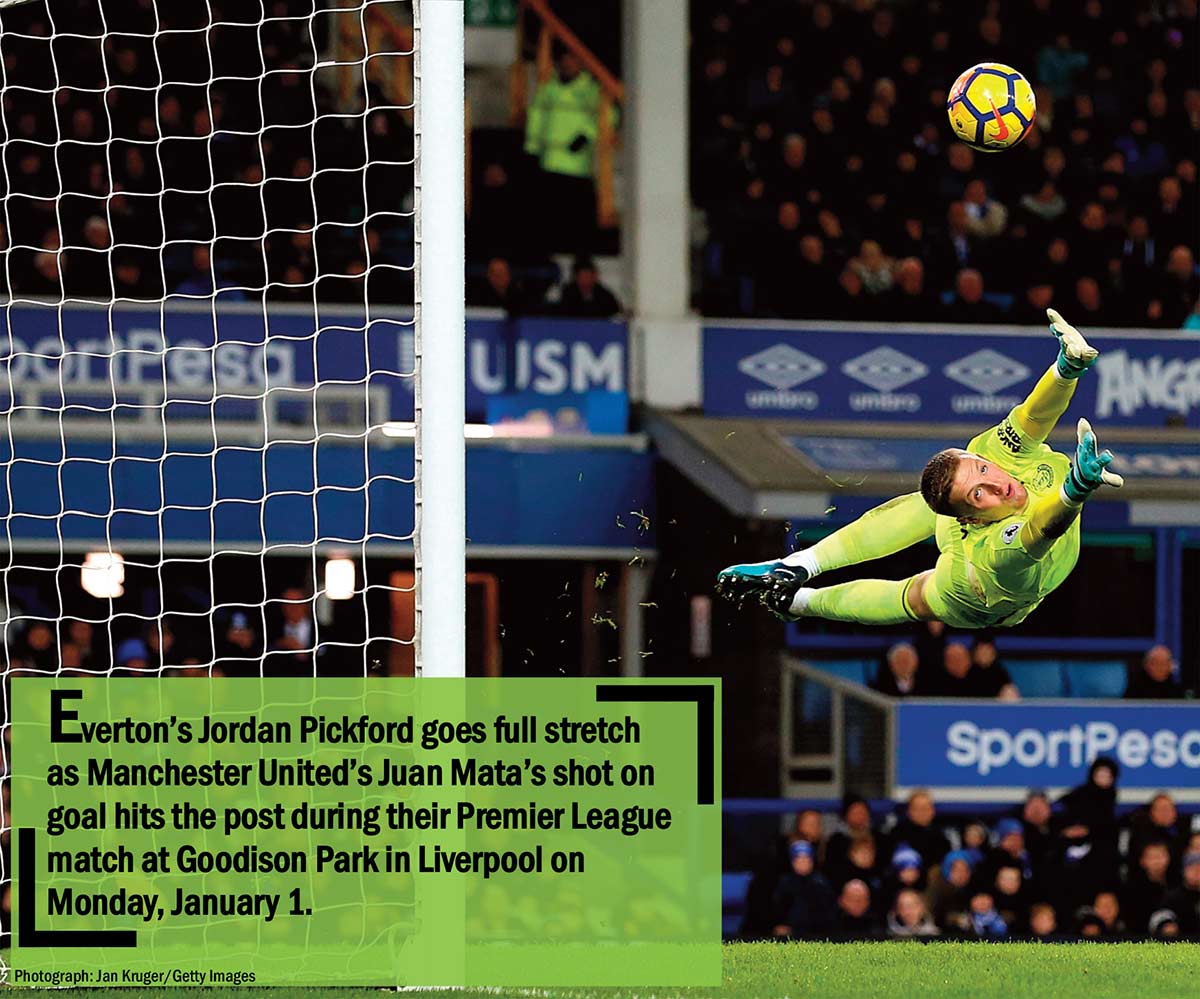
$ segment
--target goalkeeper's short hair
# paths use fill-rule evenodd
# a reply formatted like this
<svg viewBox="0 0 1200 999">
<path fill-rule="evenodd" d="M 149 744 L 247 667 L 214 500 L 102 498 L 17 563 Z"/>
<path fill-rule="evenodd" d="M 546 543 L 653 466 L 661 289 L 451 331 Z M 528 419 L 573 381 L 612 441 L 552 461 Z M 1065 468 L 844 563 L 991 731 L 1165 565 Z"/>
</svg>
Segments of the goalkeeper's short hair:
<svg viewBox="0 0 1200 999">
<path fill-rule="evenodd" d="M 936 453 L 928 462 L 922 472 L 920 484 L 921 494 L 926 503 L 935 513 L 950 516 L 959 516 L 960 512 L 953 505 L 949 499 L 958 465 L 964 453 L 961 449 L 950 448 Z"/>
</svg>

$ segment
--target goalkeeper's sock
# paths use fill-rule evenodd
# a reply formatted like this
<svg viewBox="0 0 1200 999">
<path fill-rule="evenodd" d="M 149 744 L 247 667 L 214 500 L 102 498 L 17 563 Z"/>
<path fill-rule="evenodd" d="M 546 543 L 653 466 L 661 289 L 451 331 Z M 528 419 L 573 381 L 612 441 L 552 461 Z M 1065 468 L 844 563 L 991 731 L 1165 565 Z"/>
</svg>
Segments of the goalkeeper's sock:
<svg viewBox="0 0 1200 999">
<path fill-rule="evenodd" d="M 914 576 L 906 580 L 898 581 L 871 579 L 859 580 L 824 588 L 802 588 L 797 591 L 787 616 L 792 618 L 818 617 L 828 620 L 873 625 L 891 625 L 914 622 L 920 619 L 909 608 L 906 597 Z"/>
</svg>

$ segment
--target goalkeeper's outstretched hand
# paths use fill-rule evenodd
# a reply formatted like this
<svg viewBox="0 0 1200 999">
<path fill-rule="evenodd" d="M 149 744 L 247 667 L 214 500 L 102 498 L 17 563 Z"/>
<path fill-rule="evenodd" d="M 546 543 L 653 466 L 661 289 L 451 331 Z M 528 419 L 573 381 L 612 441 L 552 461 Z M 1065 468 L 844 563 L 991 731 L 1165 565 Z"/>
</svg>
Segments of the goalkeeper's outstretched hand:
<svg viewBox="0 0 1200 999">
<path fill-rule="evenodd" d="M 1066 321 L 1056 310 L 1049 308 L 1047 312 L 1051 330 L 1060 342 L 1060 349 L 1057 361 L 1057 369 L 1060 377 L 1069 380 L 1077 379 L 1094 363 L 1098 356 L 1098 350 L 1089 345 L 1080 332 Z"/>
<path fill-rule="evenodd" d="M 1107 469 L 1114 458 L 1110 450 L 1098 451 L 1096 435 L 1087 420 L 1080 418 L 1077 427 L 1078 442 L 1075 458 L 1062 488 L 1067 499 L 1074 504 L 1080 504 L 1089 498 L 1092 493 L 1103 484 L 1118 488 L 1124 484 L 1123 477 Z"/>
</svg>

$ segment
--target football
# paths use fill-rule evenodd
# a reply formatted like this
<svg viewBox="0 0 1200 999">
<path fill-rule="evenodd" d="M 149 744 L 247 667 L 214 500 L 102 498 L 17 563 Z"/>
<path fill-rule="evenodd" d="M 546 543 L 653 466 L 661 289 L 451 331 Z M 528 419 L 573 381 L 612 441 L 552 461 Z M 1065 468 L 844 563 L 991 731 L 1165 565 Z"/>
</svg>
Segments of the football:
<svg viewBox="0 0 1200 999">
<path fill-rule="evenodd" d="M 960 75 L 951 88 L 947 102 L 947 111 L 951 127 L 957 137 L 974 149 L 985 152 L 997 152 L 1011 148 L 1022 141 L 1032 126 L 1036 116 L 1036 104 L 1032 86 L 1021 73 L 1006 65 L 997 63 L 981 63 L 970 68 Z"/>
</svg>

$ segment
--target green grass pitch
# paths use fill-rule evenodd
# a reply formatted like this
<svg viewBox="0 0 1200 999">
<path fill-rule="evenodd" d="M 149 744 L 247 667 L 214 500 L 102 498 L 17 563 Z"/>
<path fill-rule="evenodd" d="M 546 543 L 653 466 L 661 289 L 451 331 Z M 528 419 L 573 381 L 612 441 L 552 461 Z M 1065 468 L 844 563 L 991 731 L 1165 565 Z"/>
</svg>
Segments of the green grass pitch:
<svg viewBox="0 0 1200 999">
<path fill-rule="evenodd" d="M 150 991 L 180 999 L 230 999 L 237 993 L 260 999 L 357 999 L 392 994 L 400 997 L 486 999 L 729 999 L 908 999 L 1014 999 L 1025 995 L 1042 999 L 1122 999 L 1132 996 L 1153 997 L 1200 996 L 1200 945 L 1140 943 L 1092 944 L 876 943 L 730 944 L 724 950 L 724 984 L 715 988 L 558 989 L 518 988 L 409 990 L 327 989 L 179 989 Z M 135 999 L 140 990 L 73 990 L 94 998 Z"/>
</svg>

